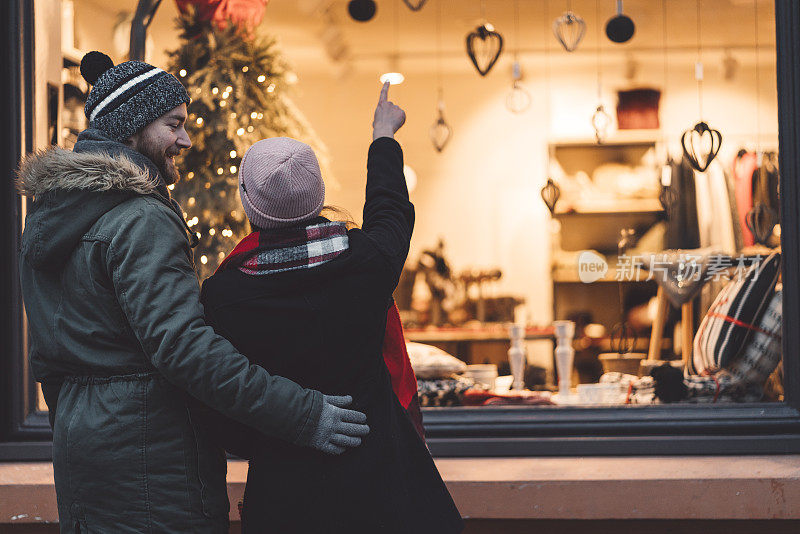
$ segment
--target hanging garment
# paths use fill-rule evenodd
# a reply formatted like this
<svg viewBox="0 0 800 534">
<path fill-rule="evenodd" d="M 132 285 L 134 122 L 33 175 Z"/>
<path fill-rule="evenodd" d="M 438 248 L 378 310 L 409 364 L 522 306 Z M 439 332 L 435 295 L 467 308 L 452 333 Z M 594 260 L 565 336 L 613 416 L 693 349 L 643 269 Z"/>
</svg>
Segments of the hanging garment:
<svg viewBox="0 0 800 534">
<path fill-rule="evenodd" d="M 740 151 L 736 158 L 734 158 L 732 169 L 735 186 L 736 205 L 739 223 L 742 230 L 744 246 L 750 246 L 754 244 L 754 238 L 746 224 L 746 216 L 748 212 L 753 206 L 753 201 L 754 173 L 757 168 L 757 154 L 752 152 L 746 152 Z"/>
<path fill-rule="evenodd" d="M 729 210 L 733 231 L 735 247 L 735 251 L 740 251 L 744 246 L 744 241 L 743 228 L 746 226 L 740 223 L 735 190 L 735 182 L 733 176 L 720 165 L 720 168 L 725 179 L 725 183 Z"/>
<path fill-rule="evenodd" d="M 668 214 L 667 226 L 665 236 L 665 247 L 669 249 L 693 249 L 700 248 L 697 202 L 693 170 L 685 158 L 678 162 L 672 162 L 671 167 L 672 180 L 670 186 L 675 194 L 675 202 Z"/>
<path fill-rule="evenodd" d="M 700 233 L 700 248 L 711 248 L 718 252 L 734 254 L 737 250 L 731 201 L 728 191 L 728 186 L 724 171 L 719 161 L 714 161 L 705 172 L 695 172 L 695 182 L 697 202 L 698 222 Z"/>
<path fill-rule="evenodd" d="M 696 186 L 701 247 L 708 247 L 716 252 L 734 255 L 740 248 L 742 244 L 741 230 L 737 232 L 739 224 L 732 187 L 720 163 L 716 160 L 709 167 L 705 173 L 695 172 Z M 707 285 L 701 294 L 699 309 L 704 312 L 710 307 L 716 295 L 716 291 Z"/>
<path fill-rule="evenodd" d="M 778 195 L 779 187 L 779 174 L 777 164 L 777 158 L 775 153 L 764 153 L 761 162 L 761 167 L 755 169 L 752 174 L 752 204 L 762 203 L 775 212 L 779 214 L 779 199 Z"/>
</svg>

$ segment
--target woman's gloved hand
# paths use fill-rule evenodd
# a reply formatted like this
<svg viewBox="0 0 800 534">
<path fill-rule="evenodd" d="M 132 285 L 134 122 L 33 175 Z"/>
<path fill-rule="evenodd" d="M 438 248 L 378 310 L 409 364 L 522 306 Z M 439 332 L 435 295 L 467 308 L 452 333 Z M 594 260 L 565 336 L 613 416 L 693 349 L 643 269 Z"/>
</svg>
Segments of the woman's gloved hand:
<svg viewBox="0 0 800 534">
<path fill-rule="evenodd" d="M 405 122 L 406 116 L 404 110 L 388 100 L 388 93 L 390 82 L 386 81 L 381 90 L 378 104 L 375 111 L 373 123 L 373 140 L 383 137 L 388 137 L 393 138 L 395 132 L 401 128 Z"/>
<path fill-rule="evenodd" d="M 323 407 L 317 427 L 311 439 L 309 446 L 329 454 L 337 455 L 343 453 L 348 448 L 358 447 L 361 443 L 361 438 L 369 434 L 369 428 L 366 424 L 366 417 L 365 413 L 345 408 L 352 403 L 352 396 L 333 396 L 323 395 Z"/>
</svg>

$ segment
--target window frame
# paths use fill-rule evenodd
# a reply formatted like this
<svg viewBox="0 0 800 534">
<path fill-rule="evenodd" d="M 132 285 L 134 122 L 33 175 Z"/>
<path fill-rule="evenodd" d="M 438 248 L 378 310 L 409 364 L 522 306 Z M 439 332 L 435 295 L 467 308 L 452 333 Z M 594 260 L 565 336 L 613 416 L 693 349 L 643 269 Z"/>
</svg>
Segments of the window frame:
<svg viewBox="0 0 800 534">
<path fill-rule="evenodd" d="M 24 357 L 26 347 L 24 311 L 19 283 L 17 262 L 22 221 L 23 200 L 15 191 L 15 170 L 22 155 L 33 149 L 33 109 L 34 87 L 33 64 L 34 53 L 33 30 L 33 0 L 15 0 L 0 3 L 0 22 L 3 26 L 4 52 L 0 57 L 0 72 L 7 73 L 0 85 L 0 123 L 10 126 L 11 134 L 0 147 L 0 162 L 6 178 L 0 185 L 0 220 L 3 230 L 0 234 L 0 248 L 4 259 L 0 264 L 0 302 L 7 303 L 8 308 L 0 321 L 0 423 L 0 459 L 32 459 L 49 458 L 51 454 L 50 440 L 51 434 L 46 414 L 37 410 L 37 390 Z"/>
<path fill-rule="evenodd" d="M 800 189 L 796 180 L 780 179 L 780 207 L 783 290 L 783 323 L 782 340 L 785 401 L 780 403 L 638 406 L 599 408 L 564 407 L 527 409 L 521 408 L 423 409 L 430 450 L 436 456 L 512 456 L 633 455 L 800 454 L 800 329 L 784 326 L 800 324 L 800 218 Z M 796 177 L 800 171 L 800 4 L 791 0 L 775 0 L 776 50 L 779 132 L 779 164 L 782 177 Z"/>
<path fill-rule="evenodd" d="M 542 456 L 772 454 L 800 453 L 800 328 L 783 328 L 783 338 L 785 403 L 635 406 L 598 408 L 558 407 L 423 408 L 428 443 L 434 457 Z M 0 57 L 0 72 L 8 73 L 0 83 L 0 123 L 11 125 L 11 139 L 0 145 L 0 164 L 7 178 L 0 185 L 0 295 L 9 308 L 0 323 L 0 460 L 51 460 L 51 432 L 46 414 L 37 410 L 36 390 L 25 356 L 24 315 L 17 266 L 23 201 L 14 189 L 14 171 L 22 154 L 33 148 L 33 0 L 7 0 L 0 3 L 0 20 L 6 45 Z M 791 0 L 775 0 L 780 166 L 782 176 L 797 176 L 800 172 L 800 4 Z M 780 181 L 784 294 L 783 324 L 796 325 L 800 320 L 800 188 L 796 180 Z"/>
<path fill-rule="evenodd" d="M 49 458 L 51 454 L 50 440 L 51 434 L 46 414 L 37 410 L 37 390 L 24 357 L 26 347 L 24 311 L 19 283 L 17 262 L 22 221 L 23 200 L 15 191 L 15 170 L 21 156 L 33 149 L 33 109 L 34 87 L 33 64 L 34 51 L 33 32 L 33 0 L 14 0 L 0 4 L 0 19 L 3 26 L 4 52 L 0 57 L 0 72 L 8 73 L 0 85 L 0 123 L 10 125 L 11 134 L 0 147 L 0 162 L 6 178 L 0 185 L 0 220 L 3 230 L 0 234 L 0 247 L 4 260 L 0 265 L 0 302 L 7 303 L 8 308 L 0 321 L 0 338 L 2 345 L 0 358 L 0 459 L 32 459 Z"/>
</svg>

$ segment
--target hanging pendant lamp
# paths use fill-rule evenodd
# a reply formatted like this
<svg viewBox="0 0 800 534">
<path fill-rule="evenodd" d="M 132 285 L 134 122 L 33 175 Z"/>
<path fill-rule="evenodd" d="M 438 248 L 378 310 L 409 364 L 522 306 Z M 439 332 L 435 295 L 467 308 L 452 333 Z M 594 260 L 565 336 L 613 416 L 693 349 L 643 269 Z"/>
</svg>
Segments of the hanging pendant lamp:
<svg viewBox="0 0 800 534">
<path fill-rule="evenodd" d="M 613 42 L 621 44 L 630 40 L 633 36 L 635 32 L 635 25 L 632 19 L 623 13 L 623 5 L 622 0 L 617 0 L 617 14 L 607 22 L 605 30 L 608 38 Z"/>
<path fill-rule="evenodd" d="M 376 4 L 374 0 L 351 0 L 348 4 L 348 12 L 353 20 L 361 22 L 366 22 L 372 19 L 375 15 L 377 8 Z"/>
</svg>

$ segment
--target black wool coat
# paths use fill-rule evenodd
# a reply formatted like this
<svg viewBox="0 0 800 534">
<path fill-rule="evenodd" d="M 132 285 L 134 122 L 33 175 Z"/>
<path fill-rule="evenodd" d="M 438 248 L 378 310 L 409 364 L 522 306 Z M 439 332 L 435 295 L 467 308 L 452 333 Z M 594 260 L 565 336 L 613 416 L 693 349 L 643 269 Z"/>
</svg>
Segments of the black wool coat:
<svg viewBox="0 0 800 534">
<path fill-rule="evenodd" d="M 271 372 L 331 395 L 353 395 L 353 408 L 365 412 L 371 430 L 360 446 L 335 457 L 262 435 L 248 428 L 212 415 L 202 417 L 209 429 L 231 452 L 250 458 L 243 512 L 243 531 L 248 534 L 277 533 L 415 533 L 448 534 L 462 531 L 462 521 L 427 449 L 393 391 L 382 353 L 388 307 L 409 249 L 414 217 L 403 173 L 402 147 L 391 138 L 380 138 L 370 145 L 363 229 L 348 230 L 349 249 L 331 261 L 313 268 L 258 276 L 245 274 L 235 268 L 221 271 L 204 282 L 202 296 L 208 322 L 254 363 Z"/>
</svg>

